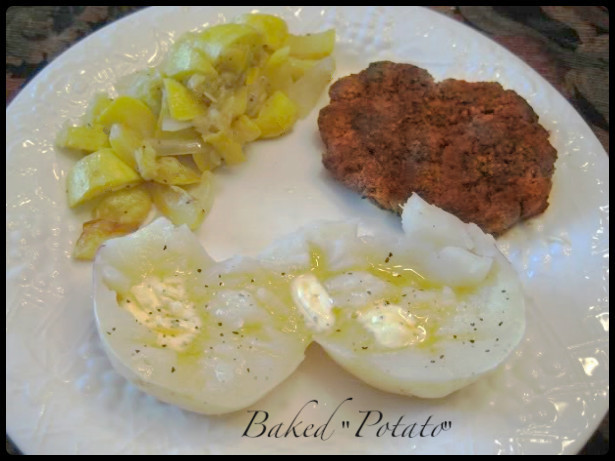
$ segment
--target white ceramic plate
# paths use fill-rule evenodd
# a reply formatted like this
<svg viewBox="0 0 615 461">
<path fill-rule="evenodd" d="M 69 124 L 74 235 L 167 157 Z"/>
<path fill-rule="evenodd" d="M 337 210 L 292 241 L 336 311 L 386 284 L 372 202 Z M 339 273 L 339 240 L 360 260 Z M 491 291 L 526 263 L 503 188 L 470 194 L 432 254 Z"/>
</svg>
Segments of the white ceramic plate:
<svg viewBox="0 0 615 461">
<path fill-rule="evenodd" d="M 550 133 L 559 153 L 549 209 L 540 217 L 517 227 L 498 242 L 517 268 L 531 304 L 528 306 L 528 327 L 524 343 L 496 373 L 443 400 L 420 400 L 376 392 L 336 367 L 317 346 L 310 346 L 306 360 L 291 378 L 249 409 L 221 417 L 206 417 L 182 411 L 144 395 L 114 372 L 98 344 L 91 302 L 91 264 L 77 263 L 69 256 L 87 213 L 68 211 L 65 198 L 65 177 L 74 160 L 52 146 L 57 130 L 66 120 L 79 118 L 95 91 L 113 91 L 113 84 L 123 75 L 157 63 L 180 32 L 225 21 L 246 10 L 238 7 L 173 7 L 148 9 L 107 26 L 58 57 L 20 93 L 7 110 L 7 432 L 25 453 L 573 453 L 579 450 L 608 411 L 608 156 L 583 120 L 557 91 L 519 59 L 474 31 L 425 8 L 352 7 L 263 8 L 262 11 L 279 13 L 297 34 L 336 28 L 338 36 L 336 78 L 361 70 L 370 62 L 383 59 L 408 62 L 428 69 L 438 79 L 497 80 L 526 98 Z M 400 229 L 399 220 L 331 181 L 319 163 L 322 149 L 316 125 L 317 109 L 280 140 L 258 142 L 249 149 L 249 161 L 218 173 L 218 201 L 198 234 L 214 258 L 225 258 L 239 252 L 253 254 L 278 237 L 314 219 L 360 218 L 366 227 Z M 255 438 L 242 436 L 256 410 L 269 412 L 266 423 L 268 432 L 274 424 L 286 424 L 277 434 Z M 296 422 L 318 426 L 330 421 L 322 437 L 295 437 L 286 427 L 306 403 Z M 431 436 L 436 425 L 450 420 L 450 429 Z M 253 426 L 248 435 L 256 435 L 263 426 Z M 373 410 L 357 438 L 362 420 Z"/>
</svg>

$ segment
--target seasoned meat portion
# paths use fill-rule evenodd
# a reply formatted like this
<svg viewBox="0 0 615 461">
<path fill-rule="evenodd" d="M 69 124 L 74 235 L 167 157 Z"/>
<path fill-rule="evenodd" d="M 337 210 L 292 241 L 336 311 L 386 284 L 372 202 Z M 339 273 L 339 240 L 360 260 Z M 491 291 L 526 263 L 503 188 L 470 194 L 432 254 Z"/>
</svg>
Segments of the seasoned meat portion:
<svg viewBox="0 0 615 461">
<path fill-rule="evenodd" d="M 344 77 L 330 87 L 330 104 L 320 111 L 318 122 L 321 136 L 326 148 L 322 162 L 336 179 L 386 209 L 401 213 L 401 207 L 414 191 L 428 202 L 456 215 L 465 222 L 474 222 L 486 232 L 499 235 L 519 221 L 536 215 L 546 210 L 557 153 L 548 140 L 549 134 L 538 122 L 538 117 L 526 101 L 516 93 L 494 82 L 473 83 L 450 79 L 436 83 L 427 71 L 412 65 L 389 62 L 376 62 L 360 73 Z"/>
</svg>

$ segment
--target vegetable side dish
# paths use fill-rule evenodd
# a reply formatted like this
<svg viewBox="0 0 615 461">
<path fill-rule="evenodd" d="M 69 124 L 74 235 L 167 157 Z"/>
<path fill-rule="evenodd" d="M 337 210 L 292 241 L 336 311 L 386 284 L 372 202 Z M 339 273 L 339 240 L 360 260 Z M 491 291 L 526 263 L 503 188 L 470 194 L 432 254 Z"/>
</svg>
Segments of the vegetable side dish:
<svg viewBox="0 0 615 461">
<path fill-rule="evenodd" d="M 290 131 L 297 120 L 309 112 L 330 80 L 334 69 L 334 61 L 330 56 L 335 44 L 335 30 L 301 36 L 290 34 L 286 22 L 277 17 L 263 14 L 247 14 L 232 23 L 216 25 L 199 32 L 186 33 L 175 42 L 164 62 L 158 67 L 137 72 L 117 84 L 118 97 L 112 98 L 105 94 L 96 95 L 79 125 L 65 127 L 57 136 L 58 147 L 80 151 L 84 155 L 72 168 L 67 177 L 68 205 L 75 208 L 90 202 L 94 207 L 92 219 L 86 223 L 72 255 L 78 259 L 92 260 L 101 243 L 108 239 L 135 231 L 147 218 L 153 205 L 176 225 L 186 224 L 193 230 L 198 228 L 211 207 L 213 198 L 212 171 L 223 165 L 234 165 L 245 161 L 245 145 L 258 139 L 278 137 Z"/>
</svg>

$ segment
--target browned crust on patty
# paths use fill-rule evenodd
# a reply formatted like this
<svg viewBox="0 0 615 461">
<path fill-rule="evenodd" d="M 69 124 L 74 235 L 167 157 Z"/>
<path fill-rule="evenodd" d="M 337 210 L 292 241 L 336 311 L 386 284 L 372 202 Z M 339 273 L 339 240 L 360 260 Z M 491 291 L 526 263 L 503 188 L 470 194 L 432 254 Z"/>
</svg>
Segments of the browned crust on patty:
<svg viewBox="0 0 615 461">
<path fill-rule="evenodd" d="M 320 111 L 318 122 L 322 139 L 326 147 L 322 162 L 335 178 L 382 207 L 400 213 L 401 207 L 414 191 L 426 201 L 454 214 L 466 222 L 474 222 L 487 233 L 500 234 L 521 220 L 537 215 L 546 209 L 557 152 L 548 142 L 549 134 L 538 122 L 538 117 L 526 101 L 512 90 L 504 90 L 498 82 L 470 82 L 450 79 L 435 83 L 429 72 L 412 65 L 377 61 L 361 72 L 338 80 L 329 88 L 330 104 Z"/>
</svg>

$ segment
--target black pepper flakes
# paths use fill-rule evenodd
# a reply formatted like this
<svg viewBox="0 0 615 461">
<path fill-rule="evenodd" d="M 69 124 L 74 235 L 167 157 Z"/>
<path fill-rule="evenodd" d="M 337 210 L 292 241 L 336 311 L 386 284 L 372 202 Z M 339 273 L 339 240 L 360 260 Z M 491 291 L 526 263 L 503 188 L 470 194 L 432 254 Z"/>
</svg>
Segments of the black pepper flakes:
<svg viewBox="0 0 615 461">
<path fill-rule="evenodd" d="M 171 373 L 174 373 L 175 371 L 175 367 L 171 367 Z"/>
</svg>

